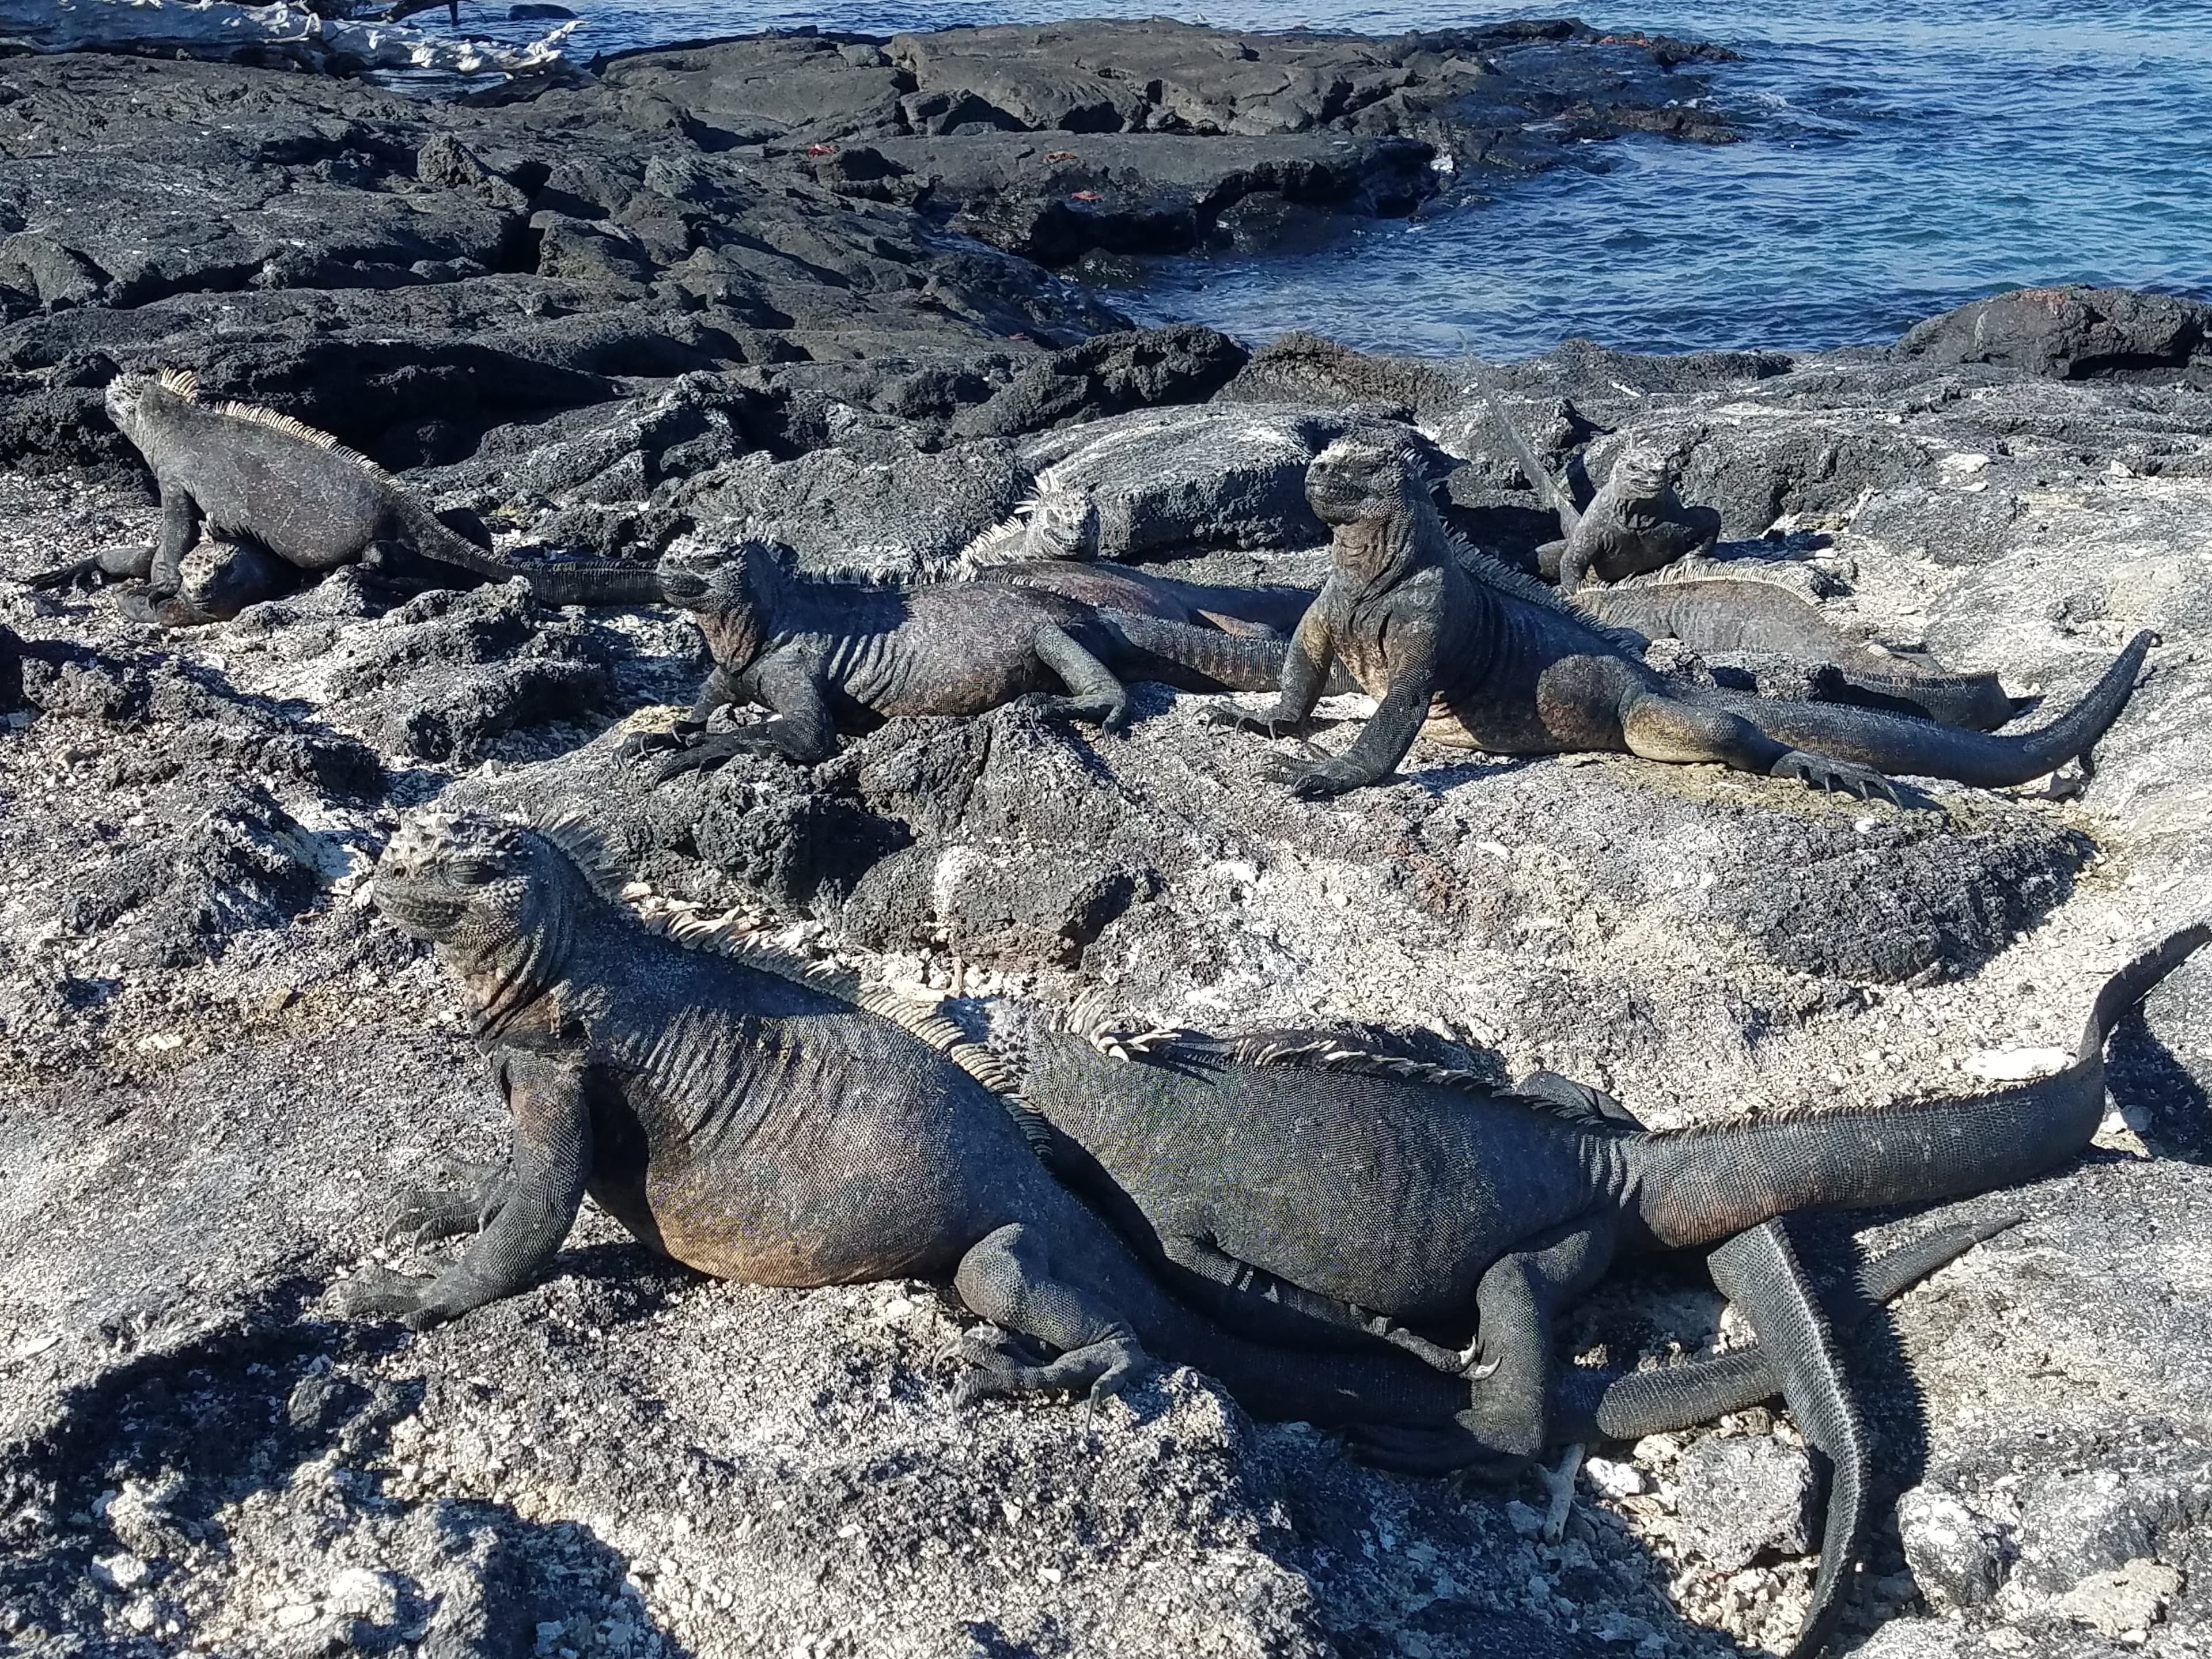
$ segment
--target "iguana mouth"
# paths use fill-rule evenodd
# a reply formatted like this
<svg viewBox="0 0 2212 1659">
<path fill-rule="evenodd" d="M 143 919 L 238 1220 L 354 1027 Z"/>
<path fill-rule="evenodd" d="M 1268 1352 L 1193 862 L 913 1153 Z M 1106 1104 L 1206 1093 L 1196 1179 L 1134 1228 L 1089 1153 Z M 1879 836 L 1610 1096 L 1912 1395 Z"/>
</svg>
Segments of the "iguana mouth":
<svg viewBox="0 0 2212 1659">
<path fill-rule="evenodd" d="M 665 599 L 668 603 L 679 605 L 690 605 L 704 599 L 709 592 L 707 578 L 690 568 L 663 563 L 657 570 L 656 577 Z"/>
<path fill-rule="evenodd" d="M 419 939 L 434 940 L 449 935 L 465 919 L 469 908 L 464 903 L 418 892 L 389 877 L 380 877 L 370 884 L 371 899 L 376 908 L 402 931 Z"/>
</svg>

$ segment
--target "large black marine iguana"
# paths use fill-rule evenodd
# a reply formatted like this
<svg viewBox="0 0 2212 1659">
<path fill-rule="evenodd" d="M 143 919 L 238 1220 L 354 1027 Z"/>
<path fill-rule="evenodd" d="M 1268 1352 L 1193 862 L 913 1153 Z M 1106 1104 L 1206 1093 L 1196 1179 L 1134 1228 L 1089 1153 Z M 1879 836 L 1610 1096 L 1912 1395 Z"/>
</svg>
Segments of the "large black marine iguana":
<svg viewBox="0 0 2212 1659">
<path fill-rule="evenodd" d="M 1801 1209 L 1925 1203 L 2018 1184 L 2059 1169 L 2087 1146 L 2105 1115 L 2104 1043 L 2119 1017 L 2209 938 L 2212 923 L 2180 928 L 2109 977 L 2095 999 L 2071 1063 L 2055 1075 L 1968 1097 L 1869 1109 L 1810 1111 L 1665 1133 L 1568 1103 L 1545 1112 L 1474 1079 L 1362 1048 L 1340 1033 L 1284 1030 L 1223 1040 L 1164 1030 L 1131 1034 L 1081 1015 L 1033 1032 L 1020 1104 L 1050 1127 L 1046 1158 L 1180 1295 L 1237 1331 L 1261 1336 L 1291 1316 L 1378 1332 L 1469 1379 L 1474 1401 L 1458 1423 L 1507 1463 L 1606 1424 L 1604 1401 L 1563 1423 L 1554 1320 L 1622 1255 L 1711 1245 Z M 1856 1424 L 1838 1382 L 1818 1310 L 1778 1235 L 1733 1246 L 1716 1281 L 1751 1310 L 1765 1352 L 1746 1365 L 1779 1373 L 1810 1437 L 1837 1464 L 1835 1558 L 1824 1557 L 1815 1613 L 1824 1619 L 1864 1517 Z M 1721 1372 L 1646 1374 L 1644 1420 L 1622 1395 L 1614 1424 L 1642 1431 L 1731 1392 Z M 1370 1455 L 1431 1458 L 1419 1429 L 1363 1430 Z"/>
<path fill-rule="evenodd" d="M 2085 753 L 2124 707 L 2153 636 L 2139 633 L 2087 696 L 2056 721 L 2021 735 L 1994 736 L 1859 706 L 1770 698 L 1670 680 L 1642 661 L 1640 641 L 1615 634 L 1545 587 L 1457 542 L 1437 517 L 1416 449 L 1385 432 L 1353 434 L 1328 447 L 1308 470 L 1309 503 L 1333 529 L 1333 569 L 1285 653 L 1277 706 L 1261 718 L 1222 710 L 1213 717 L 1276 735 L 1299 728 L 1323 691 L 1325 672 L 1340 659 L 1381 705 L 1343 755 L 1288 774 L 1296 793 L 1324 796 L 1377 782 L 1393 772 L 1417 736 L 1501 755 L 1607 750 L 1677 763 L 1712 763 L 1865 795 L 1900 796 L 1887 774 L 1941 777 L 1990 787 L 2027 782 Z"/>
<path fill-rule="evenodd" d="M 2033 705 L 2006 695 L 1996 673 L 1956 673 L 1923 652 L 1861 641 L 1828 619 L 1817 606 L 1781 583 L 1746 570 L 1701 562 L 1672 566 L 1650 580 L 1601 589 L 1583 589 L 1575 605 L 1613 629 L 1649 639 L 1671 638 L 1700 653 L 1747 653 L 1787 657 L 1815 670 L 1815 695 L 1820 701 L 1856 702 L 1974 730 L 1993 731 Z"/>
<path fill-rule="evenodd" d="M 343 1284 L 343 1309 L 428 1326 L 528 1287 L 558 1250 L 587 1191 L 643 1243 L 705 1273 L 768 1285 L 807 1286 L 909 1276 L 945 1279 L 981 1317 L 1058 1352 L 1045 1362 L 980 1347 L 969 1392 L 1120 1389 L 1154 1356 L 1206 1369 L 1257 1414 L 1332 1425 L 1383 1424 L 1419 1431 L 1464 1465 L 1473 1444 L 1455 1425 L 1468 1386 L 1370 1337 L 1292 1350 L 1242 1339 L 1165 1293 L 1117 1236 L 1045 1169 L 1004 1098 L 999 1065 L 941 1018 L 880 994 L 861 1000 L 772 953 L 719 945 L 713 929 L 655 928 L 618 898 L 622 873 L 573 821 L 538 830 L 479 817 L 426 814 L 394 834 L 374 877 L 376 905 L 404 932 L 431 941 L 468 996 L 474 1033 L 513 1115 L 514 1139 L 507 1174 L 474 1191 L 412 1199 L 400 1224 L 420 1236 L 483 1229 L 458 1261 L 432 1280 L 368 1269 Z"/>
<path fill-rule="evenodd" d="M 798 574 L 786 550 L 750 539 L 729 549 L 696 549 L 664 556 L 657 573 L 661 596 L 696 617 L 716 664 L 690 713 L 670 733 L 641 734 L 629 746 L 633 756 L 676 749 L 660 776 L 719 765 L 738 751 L 769 750 L 807 764 L 836 753 L 838 733 L 864 732 L 896 714 L 975 714 L 1017 700 L 1117 730 L 1129 718 L 1125 679 L 1152 679 L 1191 690 L 1267 690 L 1279 674 L 1285 644 L 1263 627 L 1236 636 L 1189 620 L 1226 610 L 1241 590 L 1171 587 L 1128 570 L 1055 571 L 1027 564 L 967 580 L 902 586 Z M 774 719 L 710 736 L 703 729 L 713 710 L 729 703 L 765 705 Z M 1288 611 L 1277 590 L 1255 589 L 1245 619 Z M 1064 586 L 1109 602 L 1095 605 L 1060 590 Z"/>
<path fill-rule="evenodd" d="M 131 620 L 174 628 L 228 620 L 246 606 L 285 591 L 301 572 L 320 573 L 356 562 L 429 585 L 456 569 L 495 581 L 523 577 L 548 605 L 652 603 L 659 597 L 650 568 L 603 561 L 541 565 L 512 562 L 479 547 L 440 520 L 420 497 L 364 457 L 295 419 L 252 404 L 203 402 L 191 374 L 170 370 L 159 376 L 122 374 L 108 385 L 106 412 L 146 460 L 159 488 L 162 523 L 155 547 L 112 550 L 28 579 L 33 587 L 57 587 L 96 575 L 148 580 L 148 587 L 120 595 L 118 608 Z M 227 558 L 198 595 L 181 592 L 181 567 L 204 528 L 234 544 Z"/>
</svg>

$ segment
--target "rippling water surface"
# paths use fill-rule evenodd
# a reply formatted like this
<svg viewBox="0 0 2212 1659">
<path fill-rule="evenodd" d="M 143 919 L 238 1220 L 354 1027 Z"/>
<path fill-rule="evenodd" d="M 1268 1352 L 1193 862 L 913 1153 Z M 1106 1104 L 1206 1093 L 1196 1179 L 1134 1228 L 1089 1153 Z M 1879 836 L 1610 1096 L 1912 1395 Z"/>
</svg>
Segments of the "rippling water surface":
<svg viewBox="0 0 2212 1659">
<path fill-rule="evenodd" d="M 1255 338 L 1299 325 L 1370 348 L 1514 356 L 1541 350 L 1571 333 L 1648 351 L 1736 345 L 1816 346 L 1889 339 L 1912 319 L 2006 287 L 2075 280 L 2212 295 L 2212 3 L 2123 4 L 2115 0 L 1996 0 L 1969 8 L 1937 0 L 1814 0 L 1754 8 L 1735 0 L 1638 0 L 1589 21 L 1721 42 L 1746 56 L 1713 72 L 1713 100 L 1745 115 L 1747 142 L 1718 148 L 1639 137 L 1580 147 L 1573 167 L 1528 179 L 1502 179 L 1476 203 L 1433 217 L 1371 226 L 1330 251 L 1283 258 L 1180 260 L 1119 302 L 1147 319 L 1195 319 Z M 1562 13 L 1562 6 L 1468 11 L 1435 3 L 1170 6 L 1161 0 L 1013 0 L 1003 5 L 842 3 L 804 10 L 655 0 L 571 0 L 587 20 L 578 43 L 586 52 L 802 23 L 876 33 L 949 24 L 1161 12 L 1242 27 L 1312 27 L 1384 33 Z M 516 39 L 538 26 L 507 24 L 495 32 Z"/>
</svg>

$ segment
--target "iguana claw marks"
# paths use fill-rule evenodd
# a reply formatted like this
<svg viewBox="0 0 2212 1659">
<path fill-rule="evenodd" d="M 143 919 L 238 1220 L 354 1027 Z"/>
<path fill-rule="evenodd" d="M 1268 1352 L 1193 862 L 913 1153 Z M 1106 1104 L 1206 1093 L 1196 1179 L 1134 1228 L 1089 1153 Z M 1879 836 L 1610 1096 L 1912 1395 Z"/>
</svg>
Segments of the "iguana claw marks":
<svg viewBox="0 0 2212 1659">
<path fill-rule="evenodd" d="M 1351 746 L 1328 765 L 1328 782 L 1351 788 L 1381 781 L 1396 769 L 1417 736 L 1501 755 L 1613 750 L 1670 763 L 1709 763 L 1896 799 L 1887 776 L 1902 773 L 1996 787 L 2027 782 L 2086 752 L 2124 707 L 2152 637 L 2139 634 L 2082 702 L 2046 726 L 2019 736 L 1996 737 L 1856 706 L 1771 699 L 1680 684 L 1646 666 L 1638 648 L 1543 587 L 1453 540 L 1431 501 L 1418 449 L 1379 430 L 1342 438 L 1316 459 L 1308 472 L 1309 503 L 1333 529 L 1333 571 L 1288 647 L 1270 727 L 1294 729 L 1312 713 L 1332 663 L 1340 660 L 1380 704 Z"/>
<path fill-rule="evenodd" d="M 641 603 L 657 598 L 649 570 L 616 563 L 520 566 L 483 550 L 446 525 L 414 494 L 370 461 L 296 420 L 250 404 L 202 402 L 192 376 L 173 371 L 157 377 L 125 374 L 110 383 L 106 399 L 108 415 L 143 457 L 160 489 L 162 518 L 155 548 L 112 551 L 30 579 L 32 587 L 58 587 L 97 576 L 145 580 L 146 590 L 123 596 L 119 608 L 132 620 L 162 627 L 192 626 L 230 618 L 249 605 L 284 592 L 304 573 L 319 573 L 356 560 L 376 563 L 387 546 L 413 550 L 413 574 L 434 581 L 441 569 L 500 581 L 522 576 L 547 604 Z M 195 595 L 181 592 L 183 561 L 204 532 L 231 540 L 232 550 L 210 580 Z"/>
<path fill-rule="evenodd" d="M 373 891 L 387 918 L 432 942 L 467 992 L 475 1030 L 514 1120 L 513 1152 L 505 1197 L 459 1259 L 431 1281 L 364 1273 L 339 1304 L 423 1326 L 525 1289 L 546 1269 L 587 1191 L 644 1243 L 710 1274 L 790 1286 L 909 1276 L 949 1278 L 974 1311 L 1058 1356 L 1034 1362 L 999 1352 L 977 1386 L 983 1391 L 1078 1389 L 1095 1395 L 1127 1386 L 1156 1356 L 1205 1366 L 1256 1413 L 1331 1424 L 1402 1423 L 1464 1448 L 1467 1386 L 1363 1334 L 1316 1325 L 1310 1346 L 1267 1346 L 1226 1332 L 1165 1293 L 1113 1232 L 1046 1170 L 1003 1098 L 1004 1067 L 939 1015 L 682 921 L 648 924 L 617 898 L 623 872 L 572 822 L 542 829 L 430 814 L 401 827 L 380 862 Z M 424 1214 L 442 1225 L 460 1206 L 443 1204 Z"/>
</svg>

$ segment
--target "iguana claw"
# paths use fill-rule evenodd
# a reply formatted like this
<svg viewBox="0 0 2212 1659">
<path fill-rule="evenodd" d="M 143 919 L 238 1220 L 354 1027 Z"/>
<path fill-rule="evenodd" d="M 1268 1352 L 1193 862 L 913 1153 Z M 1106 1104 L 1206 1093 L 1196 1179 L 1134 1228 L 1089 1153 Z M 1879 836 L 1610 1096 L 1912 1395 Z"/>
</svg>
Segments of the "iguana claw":
<svg viewBox="0 0 2212 1659">
<path fill-rule="evenodd" d="M 774 744 L 739 730 L 691 738 L 655 774 L 655 783 L 663 783 L 688 772 L 716 770 L 742 753 L 776 753 Z"/>
<path fill-rule="evenodd" d="M 1816 789 L 1838 791 L 1865 800 L 1880 797 L 1900 806 L 1906 805 L 1901 787 L 1895 781 L 1872 769 L 1854 763 L 1806 750 L 1791 750 L 1774 763 L 1770 775 L 1795 778 Z"/>
<path fill-rule="evenodd" d="M 1154 1362 L 1132 1338 L 1110 1337 L 1060 1354 L 1041 1364 L 1025 1364 L 1014 1358 L 1006 1345 L 971 1340 L 963 1345 L 963 1353 L 977 1368 L 960 1382 L 957 1393 L 958 1403 L 965 1405 L 987 1397 L 1066 1391 L 1085 1393 L 1092 1403 L 1125 1390 L 1152 1369 Z"/>
<path fill-rule="evenodd" d="M 98 586 L 106 575 L 96 557 L 88 557 L 61 567 L 33 574 L 21 580 L 21 586 L 33 590 L 47 591 L 82 585 Z"/>
<path fill-rule="evenodd" d="M 1234 706 L 1217 703 L 1208 705 L 1201 711 L 1200 717 L 1205 723 L 1263 735 L 1270 738 L 1295 735 L 1290 723 L 1279 721 L 1271 716 L 1251 714 Z"/>
<path fill-rule="evenodd" d="M 428 1301 L 434 1279 L 404 1274 L 371 1265 L 342 1283 L 332 1294 L 332 1307 L 341 1316 L 353 1318 L 393 1319 L 419 1331 L 439 1322 L 445 1316 Z"/>
<path fill-rule="evenodd" d="M 627 763 L 637 763 L 651 756 L 680 750 L 696 743 L 705 730 L 703 723 L 678 720 L 669 731 L 635 732 L 625 738 L 618 751 L 619 758 Z"/>
<path fill-rule="evenodd" d="M 1279 757 L 1262 767 L 1262 775 L 1270 781 L 1285 783 L 1293 797 L 1304 799 L 1321 799 L 1334 797 L 1358 786 L 1340 777 L 1327 765 L 1310 766 Z"/>
</svg>

